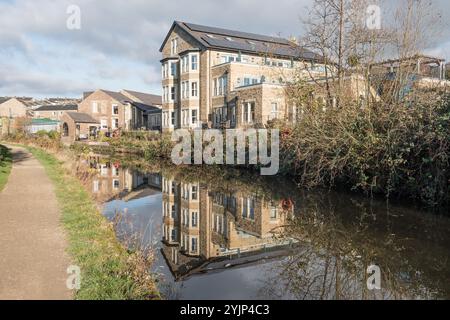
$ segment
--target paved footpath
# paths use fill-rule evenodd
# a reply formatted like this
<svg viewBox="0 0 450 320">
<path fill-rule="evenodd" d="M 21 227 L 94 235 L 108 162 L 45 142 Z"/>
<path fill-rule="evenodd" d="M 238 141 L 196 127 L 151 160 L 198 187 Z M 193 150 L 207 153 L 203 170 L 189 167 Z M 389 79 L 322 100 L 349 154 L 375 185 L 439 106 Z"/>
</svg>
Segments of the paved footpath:
<svg viewBox="0 0 450 320">
<path fill-rule="evenodd" d="M 70 260 L 65 251 L 67 244 L 64 232 L 60 222 L 61 217 L 52 183 L 46 174 L 42 165 L 25 149 L 17 147 L 11 147 L 13 156 L 13 167 L 6 186 L 0 193 L 0 300 L 9 299 L 42 299 L 46 300 L 71 299 L 73 294 L 66 287 L 67 269 L 70 265 Z"/>
</svg>

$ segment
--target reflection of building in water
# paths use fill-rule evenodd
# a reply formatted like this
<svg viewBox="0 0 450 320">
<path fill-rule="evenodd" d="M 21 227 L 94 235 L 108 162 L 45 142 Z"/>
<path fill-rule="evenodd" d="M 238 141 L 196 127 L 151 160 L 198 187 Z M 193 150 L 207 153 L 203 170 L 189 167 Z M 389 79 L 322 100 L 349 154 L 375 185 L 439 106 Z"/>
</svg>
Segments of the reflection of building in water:
<svg viewBox="0 0 450 320">
<path fill-rule="evenodd" d="M 140 195 L 148 187 L 161 190 L 161 177 L 159 173 L 148 173 L 144 174 L 121 166 L 120 162 L 115 162 L 95 155 L 81 161 L 81 169 L 79 173 L 83 175 L 82 179 L 96 199 L 102 201 L 107 201 L 116 197 L 120 197 L 125 201 L 138 198 L 145 195 Z"/>
<path fill-rule="evenodd" d="M 285 211 L 280 202 L 273 202 L 263 196 L 242 191 L 225 193 L 212 191 L 198 183 L 179 183 L 174 180 L 162 177 L 163 240 L 163 253 L 174 275 L 178 278 L 206 269 L 211 269 L 212 263 L 228 258 L 240 259 L 242 256 L 246 256 L 246 263 L 251 261 L 247 257 L 266 251 L 286 245 L 276 240 L 276 234 L 282 231 L 282 227 L 286 221 L 293 213 L 293 207 Z"/>
</svg>

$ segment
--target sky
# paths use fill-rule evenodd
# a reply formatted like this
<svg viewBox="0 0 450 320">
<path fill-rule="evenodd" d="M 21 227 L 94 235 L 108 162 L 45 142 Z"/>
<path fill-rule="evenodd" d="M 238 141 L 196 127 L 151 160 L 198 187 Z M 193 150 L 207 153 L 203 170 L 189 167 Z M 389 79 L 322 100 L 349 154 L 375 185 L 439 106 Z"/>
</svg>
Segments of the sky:
<svg viewBox="0 0 450 320">
<path fill-rule="evenodd" d="M 82 92 L 99 88 L 116 91 L 124 89 L 160 94 L 160 46 L 172 23 L 176 20 L 262 34 L 286 37 L 303 35 L 302 21 L 312 0 L 192 0 L 188 1 L 174 0 L 0 0 L 0 96 L 69 97 L 82 97 Z M 427 52 L 450 60 L 450 25 L 444 23 L 438 40 L 431 45 Z M 67 11 L 72 4 L 80 8 L 80 29 L 67 29 L 67 20 L 73 17 Z M 443 21 L 450 21 L 450 0 L 434 0 L 439 11 L 443 13 Z"/>
</svg>

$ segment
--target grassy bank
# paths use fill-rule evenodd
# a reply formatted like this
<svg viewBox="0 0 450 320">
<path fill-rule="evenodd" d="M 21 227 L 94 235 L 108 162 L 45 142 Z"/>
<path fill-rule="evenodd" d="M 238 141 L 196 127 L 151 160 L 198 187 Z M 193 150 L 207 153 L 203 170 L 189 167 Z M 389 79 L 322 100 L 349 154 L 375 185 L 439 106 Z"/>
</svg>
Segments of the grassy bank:
<svg viewBox="0 0 450 320">
<path fill-rule="evenodd" d="M 38 148 L 27 147 L 45 168 L 48 175 L 55 185 L 56 195 L 62 211 L 62 221 L 68 235 L 69 245 L 68 251 L 72 258 L 74 263 L 80 267 L 82 275 L 81 288 L 75 295 L 75 299 L 154 299 L 159 297 L 155 288 L 153 279 L 148 270 L 147 260 L 140 253 L 130 253 L 117 241 L 113 227 L 108 222 L 98 211 L 90 196 L 77 179 L 65 172 L 60 161 L 50 154 Z"/>
<path fill-rule="evenodd" d="M 12 161 L 11 154 L 8 148 L 2 145 L 0 145 L 0 191 L 3 189 L 7 182 L 11 169 L 12 165 Z"/>
</svg>

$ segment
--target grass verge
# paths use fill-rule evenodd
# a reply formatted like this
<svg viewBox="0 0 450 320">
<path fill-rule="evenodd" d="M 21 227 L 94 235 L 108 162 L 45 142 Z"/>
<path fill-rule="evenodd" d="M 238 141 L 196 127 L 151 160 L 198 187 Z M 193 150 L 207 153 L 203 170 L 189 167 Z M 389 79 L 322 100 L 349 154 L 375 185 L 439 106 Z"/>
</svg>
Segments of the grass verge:
<svg viewBox="0 0 450 320">
<path fill-rule="evenodd" d="M 99 212 L 91 198 L 78 179 L 65 172 L 61 162 L 52 155 L 40 149 L 32 147 L 27 147 L 45 168 L 48 175 L 54 184 L 57 198 L 61 208 L 63 225 L 67 231 L 69 243 L 68 251 L 76 265 L 81 268 L 81 288 L 75 294 L 75 299 L 88 300 L 98 300 L 110 299 L 117 300 L 158 299 L 159 297 L 152 278 L 140 254 L 130 252 L 121 245 L 116 238 L 114 230 L 108 222 Z"/>
<path fill-rule="evenodd" d="M 3 189 L 6 184 L 8 180 L 9 175 L 11 171 L 12 165 L 12 159 L 11 154 L 8 148 L 2 145 L 0 145 L 0 191 L 3 190 Z"/>
</svg>

